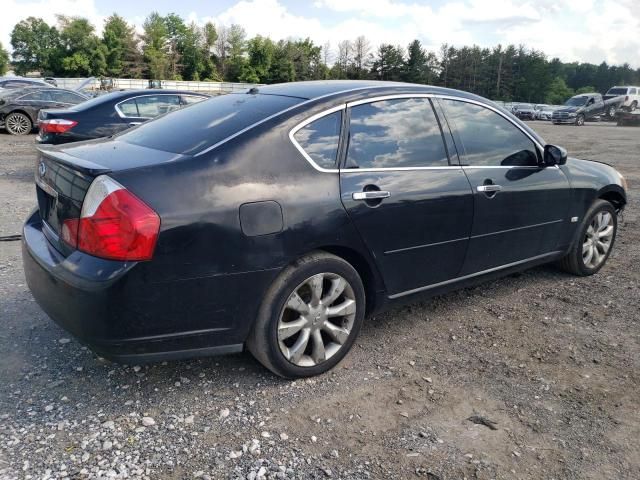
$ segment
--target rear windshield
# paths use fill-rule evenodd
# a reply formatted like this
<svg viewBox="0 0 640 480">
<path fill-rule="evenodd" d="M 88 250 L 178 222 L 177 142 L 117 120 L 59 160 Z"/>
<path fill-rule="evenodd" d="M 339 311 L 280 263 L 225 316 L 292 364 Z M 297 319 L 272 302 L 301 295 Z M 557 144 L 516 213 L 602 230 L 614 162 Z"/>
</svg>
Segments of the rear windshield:
<svg viewBox="0 0 640 480">
<path fill-rule="evenodd" d="M 627 91 L 627 88 L 611 88 L 607 93 L 607 95 L 626 95 Z"/>
<path fill-rule="evenodd" d="M 182 154 L 193 155 L 212 146 L 231 135 L 253 124 L 303 101 L 299 98 L 271 95 L 254 95 L 242 93 L 224 95 L 212 98 L 160 117 L 119 136 L 118 140 L 154 149 Z"/>
</svg>

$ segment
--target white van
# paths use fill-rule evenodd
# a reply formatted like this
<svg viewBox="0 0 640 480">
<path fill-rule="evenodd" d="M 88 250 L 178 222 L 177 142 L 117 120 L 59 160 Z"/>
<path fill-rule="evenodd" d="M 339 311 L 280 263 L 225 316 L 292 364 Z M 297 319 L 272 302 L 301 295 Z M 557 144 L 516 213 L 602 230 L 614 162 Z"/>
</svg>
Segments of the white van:
<svg viewBox="0 0 640 480">
<path fill-rule="evenodd" d="M 640 104 L 640 87 L 632 86 L 614 86 L 608 90 L 604 96 L 605 101 L 612 98 L 620 96 L 624 96 L 624 101 L 619 106 L 619 108 L 624 108 L 631 111 L 635 110 Z"/>
</svg>

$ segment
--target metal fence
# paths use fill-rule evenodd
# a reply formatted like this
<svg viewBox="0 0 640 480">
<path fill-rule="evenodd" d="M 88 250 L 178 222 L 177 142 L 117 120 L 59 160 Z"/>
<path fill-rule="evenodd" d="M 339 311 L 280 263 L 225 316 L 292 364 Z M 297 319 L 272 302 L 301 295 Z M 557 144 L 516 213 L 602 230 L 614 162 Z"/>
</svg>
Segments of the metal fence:
<svg viewBox="0 0 640 480">
<path fill-rule="evenodd" d="M 170 89 L 203 92 L 214 94 L 218 94 L 245 91 L 248 89 L 259 85 L 259 84 L 224 82 L 183 81 L 182 81 L 162 80 L 161 85 L 163 89 Z M 149 81 L 144 79 L 117 79 L 113 78 L 114 89 L 118 90 L 144 89 L 149 87 Z M 55 78 L 58 87 L 72 89 L 87 79 L 85 78 Z M 96 79 L 85 88 L 92 89 L 100 89 L 100 79 Z"/>
</svg>

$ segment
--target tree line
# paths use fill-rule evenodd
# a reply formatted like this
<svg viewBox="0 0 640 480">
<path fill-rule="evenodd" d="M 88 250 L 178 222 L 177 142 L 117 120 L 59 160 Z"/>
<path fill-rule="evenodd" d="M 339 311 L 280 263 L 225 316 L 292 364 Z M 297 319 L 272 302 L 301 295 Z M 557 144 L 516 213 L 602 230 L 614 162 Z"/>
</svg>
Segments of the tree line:
<svg viewBox="0 0 640 480">
<path fill-rule="evenodd" d="M 114 14 L 106 19 L 102 36 L 98 36 L 94 27 L 86 18 L 58 16 L 56 25 L 50 25 L 40 18 L 30 17 L 17 23 L 11 33 L 12 59 L 0 44 L 0 74 L 12 66 L 18 75 L 36 71 L 44 75 L 64 77 L 104 76 L 108 77 L 272 83 L 324 79 L 379 79 L 437 85 L 472 92 L 495 100 L 561 103 L 576 92 L 595 91 L 605 92 L 611 85 L 640 84 L 640 68 L 634 70 L 629 64 L 617 65 L 563 62 L 556 57 L 549 61 L 543 52 L 513 45 L 484 48 L 476 46 L 455 47 L 444 43 L 437 52 L 426 50 L 418 39 L 406 47 L 384 43 L 375 48 L 365 36 L 332 44 L 318 45 L 308 38 L 275 40 L 260 35 L 249 38 L 241 25 L 188 24 L 174 12 L 164 16 L 154 12 L 146 18 L 140 35 L 121 16 Z"/>
</svg>

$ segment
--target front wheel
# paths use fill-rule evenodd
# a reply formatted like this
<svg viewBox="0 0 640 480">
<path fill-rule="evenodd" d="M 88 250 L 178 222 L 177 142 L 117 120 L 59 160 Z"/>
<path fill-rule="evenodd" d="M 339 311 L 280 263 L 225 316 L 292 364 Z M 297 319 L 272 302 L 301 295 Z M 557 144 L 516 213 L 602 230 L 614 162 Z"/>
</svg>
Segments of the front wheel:
<svg viewBox="0 0 640 480">
<path fill-rule="evenodd" d="M 567 272 L 580 276 L 586 276 L 595 274 L 603 267 L 611 252 L 617 233 L 617 214 L 611 203 L 604 200 L 597 200 L 588 211 L 580 227 L 577 239 L 568 254 L 560 262 L 560 267 Z"/>
<path fill-rule="evenodd" d="M 631 105 L 630 106 L 629 110 L 632 112 L 636 110 L 637 106 L 637 101 L 633 101 Z"/>
<path fill-rule="evenodd" d="M 321 374 L 331 369 L 347 354 L 354 342 L 363 321 L 365 309 L 365 291 L 357 271 L 346 261 L 336 256 L 323 252 L 316 252 L 303 257 L 287 268 L 276 279 L 265 296 L 253 329 L 247 341 L 247 347 L 257 360 L 276 374 L 288 378 L 306 377 Z"/>
<path fill-rule="evenodd" d="M 615 119 L 616 107 L 614 106 L 610 106 L 607 112 L 607 115 L 610 120 L 614 120 Z"/>
<path fill-rule="evenodd" d="M 11 112 L 5 119 L 5 127 L 8 132 L 13 135 L 24 135 L 28 134 L 32 131 L 33 127 L 32 123 L 29 117 L 23 113 L 17 112 Z"/>
<path fill-rule="evenodd" d="M 585 117 L 582 115 L 578 115 L 576 119 L 575 124 L 577 126 L 583 126 L 585 122 Z"/>
</svg>

